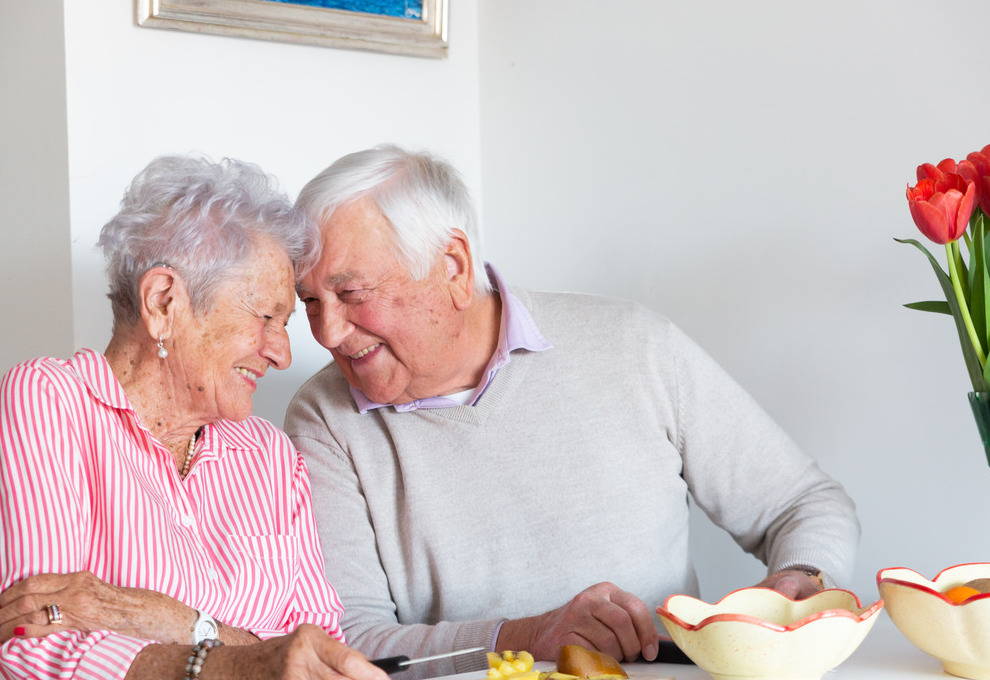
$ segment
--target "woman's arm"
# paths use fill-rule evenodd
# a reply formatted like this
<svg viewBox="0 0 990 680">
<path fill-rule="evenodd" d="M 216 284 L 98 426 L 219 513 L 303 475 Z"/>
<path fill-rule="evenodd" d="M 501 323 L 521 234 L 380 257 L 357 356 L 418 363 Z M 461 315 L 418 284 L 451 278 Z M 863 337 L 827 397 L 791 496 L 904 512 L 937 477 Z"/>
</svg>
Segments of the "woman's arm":
<svg viewBox="0 0 990 680">
<path fill-rule="evenodd" d="M 291 679 L 296 680 L 346 678 L 353 680 L 387 680 L 387 674 L 366 660 L 364 656 L 330 637 L 318 626 L 304 624 L 290 635 L 273 638 L 246 648 L 218 647 L 208 652 L 203 664 L 204 676 L 214 680 L 252 680 Z M 141 680 L 152 677 L 180 680 L 185 677 L 185 670 L 192 647 L 185 645 L 149 645 L 138 654 L 128 672 L 125 680 Z"/>
<path fill-rule="evenodd" d="M 164 594 L 148 589 L 120 587 L 103 581 L 87 570 L 68 574 L 36 574 L 19 581 L 0 594 L 0 644 L 14 636 L 40 637 L 70 628 L 85 633 L 108 631 L 131 637 L 156 641 L 161 643 L 186 644 L 192 640 L 192 627 L 198 616 L 195 609 Z M 229 646 L 256 643 L 259 639 L 251 632 L 218 623 L 220 640 Z M 44 607 L 56 603 L 63 618 L 59 625 L 51 625 Z"/>
<path fill-rule="evenodd" d="M 39 360 L 11 368 L 0 384 L 0 525 L 3 547 L 0 551 L 0 592 L 37 572 L 71 572 L 79 570 L 88 551 L 94 515 L 81 453 L 85 449 L 82 432 L 85 419 L 83 386 L 54 360 Z M 14 635 L 18 624 L 9 618 L 0 631 L 10 638 L 0 648 L 0 674 L 16 679 L 78 672 L 118 679 L 148 641 L 113 636 L 106 632 L 92 636 L 47 625 L 55 634 L 45 640 Z M 41 598 L 20 605 L 14 615 L 35 617 L 38 625 L 48 624 L 44 606 L 54 603 Z M 3 617 L 11 616 L 0 606 Z M 32 612 L 20 611 L 30 605 Z"/>
</svg>

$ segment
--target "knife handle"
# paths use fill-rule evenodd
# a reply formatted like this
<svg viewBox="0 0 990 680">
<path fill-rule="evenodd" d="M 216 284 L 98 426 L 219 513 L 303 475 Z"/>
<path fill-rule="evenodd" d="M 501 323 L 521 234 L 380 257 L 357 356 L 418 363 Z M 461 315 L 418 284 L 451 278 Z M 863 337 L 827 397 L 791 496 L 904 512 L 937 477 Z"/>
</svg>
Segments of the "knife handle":
<svg viewBox="0 0 990 680">
<path fill-rule="evenodd" d="M 406 670 L 407 666 L 403 665 L 404 663 L 409 661 L 410 657 L 403 655 L 398 656 L 388 657 L 370 660 L 372 664 L 382 669 L 389 674 L 395 673 L 401 671 Z"/>
</svg>

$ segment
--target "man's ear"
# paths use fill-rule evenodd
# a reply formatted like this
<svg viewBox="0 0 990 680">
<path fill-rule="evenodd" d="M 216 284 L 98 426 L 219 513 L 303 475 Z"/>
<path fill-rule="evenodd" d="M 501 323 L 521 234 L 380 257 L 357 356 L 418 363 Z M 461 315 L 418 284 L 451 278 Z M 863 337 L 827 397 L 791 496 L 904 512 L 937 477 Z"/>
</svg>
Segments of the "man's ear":
<svg viewBox="0 0 990 680">
<path fill-rule="evenodd" d="M 467 309 L 473 300 L 474 286 L 474 273 L 470 247 L 467 237 L 461 230 L 454 229 L 451 238 L 444 253 L 446 267 L 447 281 L 454 307 L 459 310 Z"/>
<path fill-rule="evenodd" d="M 170 338 L 177 308 L 178 295 L 182 289 L 181 282 L 174 270 L 166 266 L 155 266 L 143 275 L 139 284 L 139 300 L 142 319 L 149 334 L 154 340 Z"/>
</svg>

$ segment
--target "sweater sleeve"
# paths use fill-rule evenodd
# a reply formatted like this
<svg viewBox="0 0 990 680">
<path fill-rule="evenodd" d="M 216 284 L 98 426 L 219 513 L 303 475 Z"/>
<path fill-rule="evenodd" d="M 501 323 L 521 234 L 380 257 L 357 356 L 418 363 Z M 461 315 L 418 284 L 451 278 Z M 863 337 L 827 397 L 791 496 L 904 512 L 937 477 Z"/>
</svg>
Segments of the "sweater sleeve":
<svg viewBox="0 0 990 680">
<path fill-rule="evenodd" d="M 860 531 L 854 504 L 839 483 L 823 472 L 813 459 L 803 453 L 765 411 L 702 350 L 678 330 L 672 326 L 676 382 L 677 444 L 684 461 L 684 475 L 695 501 L 714 523 L 728 531 L 741 547 L 765 563 L 770 573 L 795 565 L 810 565 L 822 569 L 828 586 L 833 587 L 850 582 Z"/>
<path fill-rule="evenodd" d="M 317 490 L 314 512 L 322 543 L 328 578 L 337 591 L 344 606 L 342 626 L 350 645 L 370 657 L 431 655 L 476 646 L 490 647 L 494 633 L 501 619 L 483 621 L 401 624 L 390 590 L 389 583 L 376 546 L 376 533 L 399 532 L 397 523 L 374 523 L 361 480 L 351 459 L 333 439 L 330 430 L 314 400 L 297 395 L 290 406 L 286 417 L 285 428 L 296 446 L 305 457 L 313 489 Z M 402 673 L 408 680 L 472 671 L 486 667 L 484 653 L 478 653 L 414 665 Z M 380 455 L 391 455 L 384 449 Z"/>
</svg>

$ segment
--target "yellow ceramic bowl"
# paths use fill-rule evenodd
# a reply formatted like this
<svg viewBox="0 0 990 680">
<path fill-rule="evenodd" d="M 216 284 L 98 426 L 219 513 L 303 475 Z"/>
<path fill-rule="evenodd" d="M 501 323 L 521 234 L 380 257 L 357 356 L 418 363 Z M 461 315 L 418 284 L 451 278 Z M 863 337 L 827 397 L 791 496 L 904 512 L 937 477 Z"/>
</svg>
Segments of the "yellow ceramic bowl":
<svg viewBox="0 0 990 680">
<path fill-rule="evenodd" d="M 717 680 L 818 680 L 828 671 L 841 663 L 856 649 L 871 629 L 883 605 L 882 599 L 867 607 L 862 607 L 857 597 L 847 590 L 829 589 L 803 600 L 793 600 L 773 590 L 753 587 L 734 591 L 714 605 L 686 595 L 672 595 L 657 611 L 669 635 L 688 657 Z"/>
<path fill-rule="evenodd" d="M 911 569 L 903 568 L 886 568 L 877 573 L 878 589 L 891 619 L 904 636 L 918 648 L 939 660 L 948 674 L 979 680 L 990 680 L 990 593 L 977 595 L 961 603 L 955 603 L 941 593 L 951 588 L 977 578 L 990 578 L 990 563 L 972 563 L 953 566 L 943 570 L 931 581 Z"/>
</svg>

